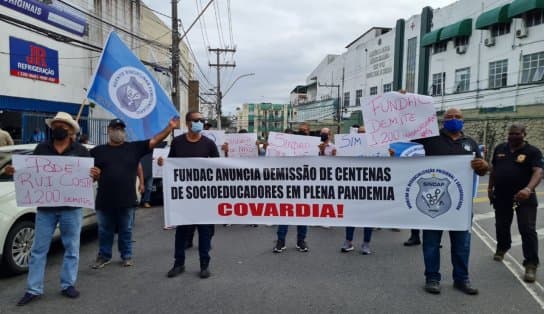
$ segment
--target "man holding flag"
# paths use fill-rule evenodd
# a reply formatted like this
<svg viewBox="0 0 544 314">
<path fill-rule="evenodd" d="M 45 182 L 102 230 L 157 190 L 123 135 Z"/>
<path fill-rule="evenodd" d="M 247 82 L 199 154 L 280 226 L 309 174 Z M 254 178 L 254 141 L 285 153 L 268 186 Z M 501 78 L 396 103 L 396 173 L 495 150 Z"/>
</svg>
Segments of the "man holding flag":
<svg viewBox="0 0 544 314">
<path fill-rule="evenodd" d="M 133 213 L 137 200 L 135 186 L 136 175 L 139 161 L 143 156 L 149 153 L 171 133 L 173 129 L 179 127 L 179 115 L 162 88 L 143 64 L 122 41 L 115 32 L 111 32 L 108 38 L 88 91 L 87 98 L 91 101 L 100 105 L 117 117 L 108 124 L 108 144 L 95 147 L 90 153 L 95 159 L 95 165 L 102 170 L 98 186 L 96 205 L 99 230 L 99 250 L 96 262 L 91 266 L 96 269 L 104 267 L 111 261 L 113 240 L 116 226 L 119 232 L 118 245 L 124 266 L 132 266 L 132 257 L 131 242 Z"/>
</svg>

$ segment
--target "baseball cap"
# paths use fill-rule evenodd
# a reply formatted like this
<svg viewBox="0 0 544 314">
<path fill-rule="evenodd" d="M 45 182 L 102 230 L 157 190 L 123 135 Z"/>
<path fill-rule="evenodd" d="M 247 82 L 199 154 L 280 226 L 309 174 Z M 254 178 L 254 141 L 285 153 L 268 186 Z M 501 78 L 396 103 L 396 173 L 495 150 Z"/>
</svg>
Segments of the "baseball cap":
<svg viewBox="0 0 544 314">
<path fill-rule="evenodd" d="M 108 125 L 108 128 L 112 128 L 120 126 L 123 128 L 127 127 L 126 126 L 124 122 L 120 119 L 116 118 L 116 119 L 111 120 Z"/>
</svg>

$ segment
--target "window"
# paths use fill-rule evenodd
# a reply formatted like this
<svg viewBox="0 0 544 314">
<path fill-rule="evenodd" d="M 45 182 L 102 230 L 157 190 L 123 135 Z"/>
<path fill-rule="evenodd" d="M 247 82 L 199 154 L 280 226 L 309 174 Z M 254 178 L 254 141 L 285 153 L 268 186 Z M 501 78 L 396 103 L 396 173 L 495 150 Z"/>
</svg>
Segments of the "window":
<svg viewBox="0 0 544 314">
<path fill-rule="evenodd" d="M 361 101 L 360 100 L 362 97 L 362 90 L 360 89 L 358 90 L 356 90 L 356 106 L 360 106 L 361 105 Z"/>
<path fill-rule="evenodd" d="M 345 92 L 344 95 L 343 106 L 345 107 L 349 107 L 350 101 L 350 92 Z"/>
<path fill-rule="evenodd" d="M 455 75 L 455 81 L 454 92 L 465 92 L 470 90 L 470 68 L 469 67 L 456 70 Z"/>
<path fill-rule="evenodd" d="M 468 45 L 469 41 L 469 37 L 457 37 L 456 39 L 455 37 L 454 45 L 455 47 L 464 46 Z"/>
<path fill-rule="evenodd" d="M 500 23 L 502 24 L 498 24 L 491 26 L 490 30 L 491 34 L 492 37 L 496 37 L 502 35 L 510 33 L 510 31 L 511 23 Z"/>
<path fill-rule="evenodd" d="M 408 40 L 407 46 L 407 55 L 406 78 L 406 91 L 411 93 L 415 92 L 415 83 L 416 69 L 417 59 L 416 61 L 417 53 L 417 37 L 413 37 Z"/>
<path fill-rule="evenodd" d="M 502 60 L 498 61 L 489 63 L 489 89 L 495 88 L 499 88 L 507 86 L 508 61 L 509 60 Z"/>
<path fill-rule="evenodd" d="M 444 41 L 436 43 L 433 46 L 433 54 L 435 54 L 446 51 L 447 49 L 447 41 Z"/>
<path fill-rule="evenodd" d="M 431 95 L 434 96 L 439 96 L 443 95 L 443 86 L 445 78 L 445 72 L 443 72 L 439 73 L 433 74 L 432 79 L 432 91 Z"/>
<path fill-rule="evenodd" d="M 392 84 L 390 83 L 388 84 L 384 84 L 383 87 L 383 91 L 384 93 L 391 92 L 392 88 Z"/>
<path fill-rule="evenodd" d="M 525 18 L 525 20 L 526 26 L 530 27 L 531 26 L 535 26 L 544 23 L 544 10 L 540 9 L 539 9 L 528 12 Z"/>
<path fill-rule="evenodd" d="M 378 91 L 378 87 L 376 86 L 372 87 L 370 89 L 370 95 L 377 95 Z"/>
<path fill-rule="evenodd" d="M 528 83 L 541 81 L 544 77 L 544 52 L 539 52 L 541 53 L 536 53 L 523 56 L 522 63 L 522 74 L 521 83 Z"/>
</svg>

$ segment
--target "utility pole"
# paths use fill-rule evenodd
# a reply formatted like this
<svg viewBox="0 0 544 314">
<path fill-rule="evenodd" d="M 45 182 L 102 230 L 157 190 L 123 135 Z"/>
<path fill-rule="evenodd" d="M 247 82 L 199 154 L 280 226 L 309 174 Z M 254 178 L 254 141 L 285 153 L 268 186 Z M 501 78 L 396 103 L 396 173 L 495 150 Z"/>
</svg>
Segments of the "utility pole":
<svg viewBox="0 0 544 314">
<path fill-rule="evenodd" d="M 336 112 L 337 120 L 337 124 L 338 122 L 337 129 L 337 134 L 340 134 L 341 130 L 341 118 L 342 120 L 341 113 L 340 94 L 340 85 L 338 84 L 317 84 L 321 87 L 336 87 L 337 89 L 337 114 Z"/>
<path fill-rule="evenodd" d="M 216 106 L 217 116 L 217 128 L 221 130 L 221 112 L 222 94 L 220 84 L 220 71 L 222 67 L 235 67 L 237 64 L 224 63 L 220 63 L 220 54 L 223 52 L 232 52 L 232 53 L 236 52 L 236 49 L 223 48 L 209 48 L 208 50 L 211 52 L 215 52 L 217 56 L 217 63 L 215 64 L 210 63 L 209 66 L 217 68 L 217 87 L 216 94 L 217 102 Z"/>
<path fill-rule="evenodd" d="M 171 95 L 174 106 L 177 110 L 181 111 L 180 104 L 179 85 L 180 71 L 179 73 L 180 53 L 179 45 L 180 41 L 179 31 L 178 10 L 177 6 L 178 0 L 171 0 L 172 20 L 172 46 L 171 50 L 172 56 L 172 63 L 171 67 L 172 75 L 172 90 Z"/>
</svg>

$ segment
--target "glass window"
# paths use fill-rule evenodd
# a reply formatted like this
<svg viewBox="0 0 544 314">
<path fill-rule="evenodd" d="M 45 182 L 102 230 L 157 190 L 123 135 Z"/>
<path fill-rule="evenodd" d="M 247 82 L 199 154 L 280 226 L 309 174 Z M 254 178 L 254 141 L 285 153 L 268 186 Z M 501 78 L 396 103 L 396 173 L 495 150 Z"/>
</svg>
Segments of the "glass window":
<svg viewBox="0 0 544 314">
<path fill-rule="evenodd" d="M 454 92 L 465 92 L 470 90 L 470 68 L 469 67 L 456 70 L 455 75 L 455 85 Z"/>
<path fill-rule="evenodd" d="M 543 80 L 544 76 L 544 52 L 539 52 L 541 53 L 536 53 L 523 56 L 522 63 L 522 74 L 521 83 L 526 83 L 537 82 Z"/>
<path fill-rule="evenodd" d="M 432 90 L 431 95 L 434 96 L 439 96 L 443 95 L 443 90 L 444 90 L 443 86 L 445 78 L 445 72 L 440 72 L 442 73 L 437 73 L 432 75 Z"/>
<path fill-rule="evenodd" d="M 492 37 L 496 37 L 502 35 L 510 33 L 510 31 L 511 23 L 503 23 L 499 24 L 496 24 L 492 26 L 491 26 L 490 30 L 491 34 Z"/>
<path fill-rule="evenodd" d="M 350 101 L 350 92 L 346 92 L 344 93 L 344 97 L 343 104 L 344 102 L 344 107 L 349 107 Z"/>
<path fill-rule="evenodd" d="M 416 69 L 417 59 L 416 61 L 417 53 L 417 37 L 413 37 L 408 40 L 407 49 L 407 55 L 406 78 L 406 91 L 411 93 L 415 92 L 415 83 Z"/>
<path fill-rule="evenodd" d="M 358 90 L 356 90 L 356 106 L 360 106 L 361 105 L 360 100 L 362 97 L 362 90 L 360 89 Z"/>
<path fill-rule="evenodd" d="M 383 87 L 383 91 L 384 93 L 391 92 L 392 88 L 392 84 L 390 83 L 388 84 L 384 84 Z"/>
<path fill-rule="evenodd" d="M 439 42 L 433 45 L 433 54 L 435 54 L 446 51 L 447 49 L 447 41 L 441 41 L 443 42 Z"/>
<path fill-rule="evenodd" d="M 463 36 L 465 37 L 459 37 L 455 38 L 454 44 L 456 48 L 457 47 L 460 46 L 464 46 L 468 45 L 469 41 L 469 37 Z"/>
<path fill-rule="evenodd" d="M 376 86 L 372 87 L 370 87 L 370 95 L 377 95 L 378 91 L 378 87 Z"/>
<path fill-rule="evenodd" d="M 508 61 L 509 60 L 502 60 L 498 61 L 489 63 L 489 88 L 499 88 L 507 86 Z"/>
<path fill-rule="evenodd" d="M 540 9 L 536 9 L 527 13 L 525 19 L 526 24 L 528 27 L 533 26 L 535 26 L 544 23 L 544 10 Z"/>
</svg>

